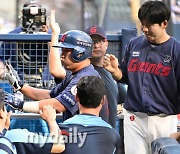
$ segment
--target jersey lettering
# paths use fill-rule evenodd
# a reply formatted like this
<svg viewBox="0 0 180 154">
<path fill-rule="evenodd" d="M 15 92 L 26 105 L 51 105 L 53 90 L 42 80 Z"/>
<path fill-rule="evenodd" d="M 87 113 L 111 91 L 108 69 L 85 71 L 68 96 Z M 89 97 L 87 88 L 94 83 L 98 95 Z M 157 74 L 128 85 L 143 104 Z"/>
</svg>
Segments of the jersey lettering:
<svg viewBox="0 0 180 154">
<path fill-rule="evenodd" d="M 157 64 L 152 64 L 148 62 L 142 62 L 137 59 L 131 59 L 128 67 L 128 71 L 131 72 L 137 72 L 137 71 L 149 73 L 162 76 L 168 76 L 170 72 L 171 68 L 172 67 L 166 66 L 164 66 L 161 62 Z"/>
</svg>

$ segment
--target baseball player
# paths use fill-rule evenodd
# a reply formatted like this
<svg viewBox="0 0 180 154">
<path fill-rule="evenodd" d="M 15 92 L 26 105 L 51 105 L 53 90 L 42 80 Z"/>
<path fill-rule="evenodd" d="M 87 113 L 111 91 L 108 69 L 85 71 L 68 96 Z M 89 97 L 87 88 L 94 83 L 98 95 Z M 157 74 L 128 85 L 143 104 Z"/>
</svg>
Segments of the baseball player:
<svg viewBox="0 0 180 154">
<path fill-rule="evenodd" d="M 124 104 L 124 137 L 125 153 L 127 154 L 138 153 L 147 154 L 151 153 L 151 142 L 155 139 L 161 137 L 169 137 L 170 134 L 177 131 L 177 118 L 176 114 L 180 114 L 180 43 L 172 37 L 167 34 L 166 30 L 171 13 L 167 6 L 161 1 L 146 1 L 140 8 L 138 12 L 138 17 L 141 23 L 141 27 L 144 35 L 132 39 L 128 44 L 126 48 L 126 54 L 124 59 L 118 67 L 118 59 L 113 55 L 106 55 L 104 58 L 104 66 L 113 76 L 118 82 L 124 82 L 128 84 L 128 89 L 127 98 Z"/>
<path fill-rule="evenodd" d="M 105 69 L 103 67 L 103 56 L 105 55 L 108 45 L 108 43 L 106 35 L 104 31 L 101 27 L 91 26 L 92 27 L 88 28 L 85 32 L 90 35 L 94 43 L 93 44 L 93 48 L 91 62 L 93 65 L 95 69 L 100 75 L 103 79 L 105 83 L 106 87 L 106 91 L 107 101 L 109 112 L 108 111 L 109 117 L 109 122 L 114 128 L 116 127 L 117 111 L 118 88 L 118 87 L 116 83 L 109 72 Z M 59 57 L 59 50 L 55 48 L 50 49 L 49 58 L 49 66 L 51 74 L 55 77 L 56 84 L 57 83 L 61 82 L 61 78 L 62 80 L 66 74 L 65 70 L 62 66 L 61 62 L 58 57 Z M 52 38 L 52 41 L 56 43 L 58 39 L 59 35 L 59 27 L 58 23 L 55 22 L 55 12 L 51 10 L 51 17 L 50 26 L 52 30 L 52 33 L 56 33 L 53 35 L 57 38 Z M 61 70 L 61 71 L 58 70 L 62 69 Z"/>
<path fill-rule="evenodd" d="M 110 123 L 112 127 L 116 128 L 117 112 L 118 94 L 118 88 L 117 84 L 112 77 L 112 76 L 103 66 L 103 58 L 105 54 L 107 51 L 108 46 L 108 42 L 107 37 L 103 29 L 103 28 L 96 26 L 91 26 L 85 30 L 86 33 L 90 35 L 93 41 L 93 49 L 91 61 L 94 67 L 103 79 L 105 83 L 106 93 L 107 98 L 108 102 L 109 114 L 109 123 Z M 120 93 L 123 91 L 121 90 L 119 93 Z"/>
<path fill-rule="evenodd" d="M 6 74 L 6 78 L 9 80 L 10 84 L 14 87 L 15 91 L 20 90 L 23 94 L 36 101 L 28 102 L 21 101 L 17 101 L 8 97 L 9 98 L 5 101 L 9 104 L 14 108 L 28 112 L 33 112 L 38 113 L 39 110 L 42 110 L 43 106 L 47 105 L 51 105 L 55 108 L 57 112 L 63 112 L 63 120 L 67 119 L 78 113 L 78 105 L 75 100 L 76 88 L 77 83 L 81 77 L 89 75 L 90 76 L 99 76 L 98 72 L 96 71 L 90 63 L 90 59 L 92 52 L 92 40 L 89 35 L 84 32 L 77 30 L 71 30 L 65 33 L 64 33 L 61 39 L 59 44 L 51 44 L 51 46 L 61 48 L 62 50 L 61 61 L 65 69 L 72 71 L 62 80 L 63 81 L 51 90 L 49 90 L 34 88 L 30 86 L 21 84 L 18 79 L 17 74 L 7 62 L 7 69 L 10 71 Z M 54 35 L 54 33 L 51 34 Z"/>
<path fill-rule="evenodd" d="M 105 84 L 103 79 L 99 77 L 95 76 L 85 76 L 87 77 L 82 77 L 79 81 L 77 87 L 77 91 L 76 98 L 78 101 L 79 106 L 80 114 L 76 115 L 69 119 L 68 119 L 59 125 L 62 131 L 63 132 L 67 132 L 63 134 L 66 134 L 67 140 L 73 141 L 77 141 L 75 142 L 70 142 L 66 143 L 66 147 L 64 152 L 62 153 L 65 154 L 94 154 L 92 153 L 99 154 L 119 154 L 121 142 L 119 133 L 107 123 L 99 117 L 99 113 L 101 109 L 105 93 Z M 71 134 L 72 130 L 76 131 L 76 134 L 72 135 Z M 82 139 L 76 139 L 80 137 L 80 134 Z M 75 135 L 79 133 L 78 137 Z"/>
</svg>

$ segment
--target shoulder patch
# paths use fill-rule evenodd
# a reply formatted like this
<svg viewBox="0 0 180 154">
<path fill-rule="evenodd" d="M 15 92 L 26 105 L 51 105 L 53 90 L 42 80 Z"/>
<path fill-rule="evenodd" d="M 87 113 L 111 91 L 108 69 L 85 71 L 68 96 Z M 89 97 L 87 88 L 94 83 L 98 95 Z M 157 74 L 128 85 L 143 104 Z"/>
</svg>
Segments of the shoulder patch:
<svg viewBox="0 0 180 154">
<path fill-rule="evenodd" d="M 71 89 L 71 93 L 75 96 L 77 92 L 77 88 L 75 84 Z"/>
</svg>

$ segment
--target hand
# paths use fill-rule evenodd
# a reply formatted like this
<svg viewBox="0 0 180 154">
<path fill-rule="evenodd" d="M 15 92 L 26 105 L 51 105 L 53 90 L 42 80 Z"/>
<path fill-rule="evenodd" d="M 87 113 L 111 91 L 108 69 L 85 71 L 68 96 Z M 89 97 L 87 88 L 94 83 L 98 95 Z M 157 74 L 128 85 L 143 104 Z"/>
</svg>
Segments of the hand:
<svg viewBox="0 0 180 154">
<path fill-rule="evenodd" d="M 109 71 L 110 73 L 114 73 L 118 68 L 118 63 L 119 65 L 118 60 L 114 55 L 110 54 L 111 55 L 107 54 L 104 56 L 103 65 L 103 67 Z"/>
<path fill-rule="evenodd" d="M 13 108 L 17 110 L 18 110 L 22 111 L 23 109 L 24 101 L 23 101 L 11 94 L 7 92 L 4 92 L 4 102 Z"/>
<path fill-rule="evenodd" d="M 42 111 L 40 110 L 39 112 L 41 116 L 48 124 L 50 132 L 50 135 L 54 137 L 58 137 L 60 133 L 60 130 L 58 125 L 56 121 L 56 111 L 52 106 L 48 105 L 46 106 L 44 106 Z"/>
<path fill-rule="evenodd" d="M 60 28 L 59 24 L 55 21 L 55 10 L 51 10 L 50 19 L 50 23 L 49 23 L 51 30 L 52 28 L 52 33 L 60 34 Z"/>
<path fill-rule="evenodd" d="M 7 72 L 6 71 L 5 76 L 9 82 L 13 87 L 14 88 L 14 92 L 16 92 L 22 88 L 23 86 L 23 84 L 21 82 L 16 70 L 14 69 L 9 61 L 6 61 L 5 66 L 6 64 Z"/>
<path fill-rule="evenodd" d="M 39 112 L 42 118 L 48 122 L 48 123 L 52 122 L 56 120 L 56 111 L 52 106 L 48 105 L 46 106 L 44 106 L 42 111 L 40 110 Z"/>
</svg>

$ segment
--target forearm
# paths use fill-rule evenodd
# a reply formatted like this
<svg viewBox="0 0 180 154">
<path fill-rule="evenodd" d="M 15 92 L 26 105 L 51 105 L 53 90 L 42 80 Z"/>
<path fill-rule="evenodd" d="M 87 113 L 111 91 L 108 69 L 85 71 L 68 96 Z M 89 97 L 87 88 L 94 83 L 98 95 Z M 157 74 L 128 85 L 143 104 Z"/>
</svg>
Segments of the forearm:
<svg viewBox="0 0 180 154">
<path fill-rule="evenodd" d="M 116 68 L 114 72 L 111 72 L 113 78 L 117 81 L 119 81 L 122 77 L 122 72 L 118 67 L 117 70 Z"/>
<path fill-rule="evenodd" d="M 51 153 L 59 153 L 64 151 L 65 150 L 65 146 L 63 138 L 61 136 L 61 130 L 60 130 L 58 125 L 57 125 L 56 121 L 52 121 L 54 122 L 48 123 L 48 124 L 50 131 L 50 135 L 57 138 L 55 139 L 59 142 L 54 143 L 52 149 L 51 148 Z"/>
<path fill-rule="evenodd" d="M 51 45 L 49 56 L 49 65 L 50 73 L 55 77 L 62 79 L 65 77 L 66 73 L 65 69 L 63 68 L 61 63 L 59 50 L 61 49 L 53 47 L 52 46 L 57 46 L 59 42 L 58 43 L 59 37 L 59 33 L 53 32 L 52 35 L 51 41 Z"/>
<path fill-rule="evenodd" d="M 48 122 L 49 129 L 50 131 L 50 135 L 53 136 L 59 137 L 57 136 L 59 136 L 61 131 L 60 130 L 58 125 L 56 121 L 55 120 L 53 121 Z"/>
<path fill-rule="evenodd" d="M 35 88 L 27 85 L 24 85 L 21 89 L 20 91 L 26 96 L 34 100 L 41 100 L 50 98 L 49 91 L 49 90 Z"/>
<path fill-rule="evenodd" d="M 39 110 L 43 110 L 43 107 L 49 105 L 53 107 L 55 109 L 57 113 L 64 112 L 66 109 L 65 108 L 58 100 L 54 98 L 49 98 L 51 99 L 46 99 L 38 101 L 34 101 L 24 102 L 24 103 L 21 109 L 24 111 L 32 113 L 39 113 Z"/>
</svg>

